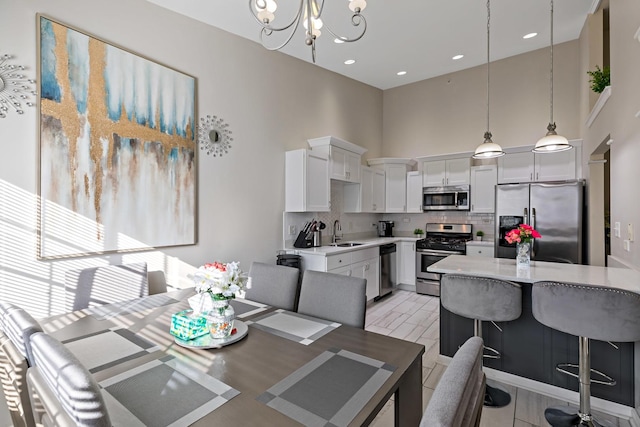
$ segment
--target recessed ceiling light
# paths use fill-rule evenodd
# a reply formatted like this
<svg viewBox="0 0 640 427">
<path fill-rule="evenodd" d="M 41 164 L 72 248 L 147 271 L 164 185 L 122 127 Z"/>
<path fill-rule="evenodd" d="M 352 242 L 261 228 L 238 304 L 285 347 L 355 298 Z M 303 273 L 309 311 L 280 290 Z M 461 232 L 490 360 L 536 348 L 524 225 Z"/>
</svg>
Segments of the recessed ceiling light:
<svg viewBox="0 0 640 427">
<path fill-rule="evenodd" d="M 344 61 L 344 64 L 349 65 L 351 65 L 355 63 L 356 61 L 354 59 L 351 59 Z"/>
<path fill-rule="evenodd" d="M 334 41 L 334 43 L 339 44 L 345 43 L 343 42 L 345 41 L 339 38 L 335 38 Z"/>
<path fill-rule="evenodd" d="M 456 55 L 451 58 L 454 60 L 458 60 L 464 57 L 464 55 L 460 54 Z"/>
<path fill-rule="evenodd" d="M 537 34 L 536 32 L 535 32 L 531 32 L 533 33 L 529 33 L 523 36 L 523 39 L 527 39 L 532 38 L 538 35 Z"/>
<path fill-rule="evenodd" d="M 401 76 L 405 75 L 408 73 L 405 71 L 400 71 L 396 73 L 398 74 L 396 75 Z"/>
</svg>

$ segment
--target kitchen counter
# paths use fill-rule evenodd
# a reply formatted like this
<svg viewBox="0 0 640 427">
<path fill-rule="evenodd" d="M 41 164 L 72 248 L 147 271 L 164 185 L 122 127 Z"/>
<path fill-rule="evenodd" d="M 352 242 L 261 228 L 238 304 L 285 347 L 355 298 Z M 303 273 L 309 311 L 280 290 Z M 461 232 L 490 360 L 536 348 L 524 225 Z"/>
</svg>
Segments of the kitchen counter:
<svg viewBox="0 0 640 427">
<path fill-rule="evenodd" d="M 471 240 L 466 242 L 466 246 L 472 246 L 489 247 L 493 247 L 495 242 L 486 240 L 479 241 L 475 240 Z"/>
<path fill-rule="evenodd" d="M 453 273 L 473 275 L 525 283 L 532 283 L 540 281 L 557 281 L 615 288 L 633 292 L 640 294 L 640 272 L 630 269 L 535 261 L 531 261 L 531 267 L 525 270 L 516 268 L 516 263 L 514 259 L 469 257 L 458 255 L 452 255 L 429 266 L 427 271 L 441 273 Z"/>
<path fill-rule="evenodd" d="M 326 256 L 345 253 L 379 246 L 386 244 L 400 242 L 402 241 L 415 242 L 420 239 L 414 237 L 377 237 L 379 238 L 359 239 L 341 241 L 338 243 L 346 243 L 351 242 L 362 243 L 362 245 L 347 247 L 340 247 L 329 245 L 319 247 L 303 248 L 288 248 L 287 252 L 295 251 L 296 254 L 319 255 L 324 255 Z"/>
</svg>

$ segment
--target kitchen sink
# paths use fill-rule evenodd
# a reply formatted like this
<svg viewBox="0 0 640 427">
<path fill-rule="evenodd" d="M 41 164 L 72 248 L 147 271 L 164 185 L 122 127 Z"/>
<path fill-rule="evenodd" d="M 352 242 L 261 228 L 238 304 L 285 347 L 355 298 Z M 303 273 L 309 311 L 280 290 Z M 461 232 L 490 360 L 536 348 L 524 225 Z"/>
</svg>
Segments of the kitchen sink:
<svg viewBox="0 0 640 427">
<path fill-rule="evenodd" d="M 363 243 L 347 242 L 343 243 L 334 244 L 334 246 L 341 247 L 351 247 L 363 245 Z"/>
</svg>

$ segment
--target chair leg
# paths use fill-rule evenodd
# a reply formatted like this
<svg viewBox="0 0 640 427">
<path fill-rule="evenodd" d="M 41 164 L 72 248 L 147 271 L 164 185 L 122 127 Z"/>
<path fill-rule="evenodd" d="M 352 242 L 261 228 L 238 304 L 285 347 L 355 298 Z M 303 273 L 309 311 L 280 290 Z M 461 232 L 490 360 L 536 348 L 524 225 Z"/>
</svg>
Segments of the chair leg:
<svg viewBox="0 0 640 427">
<path fill-rule="evenodd" d="M 483 406 L 498 408 L 506 406 L 511 402 L 511 397 L 509 393 L 486 383 L 484 401 Z M 478 337 L 482 338 L 482 321 L 474 318 L 474 335 Z M 499 358 L 499 352 L 486 346 L 485 348 L 498 355 L 486 356 L 492 358 Z"/>
</svg>

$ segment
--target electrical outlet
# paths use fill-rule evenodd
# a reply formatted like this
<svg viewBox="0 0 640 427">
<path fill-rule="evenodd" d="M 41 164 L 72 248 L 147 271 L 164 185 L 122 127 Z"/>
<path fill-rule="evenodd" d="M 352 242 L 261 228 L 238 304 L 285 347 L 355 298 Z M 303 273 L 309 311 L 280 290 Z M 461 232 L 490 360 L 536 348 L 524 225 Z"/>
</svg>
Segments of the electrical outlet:
<svg viewBox="0 0 640 427">
<path fill-rule="evenodd" d="M 633 224 L 631 223 L 629 223 L 627 227 L 627 239 L 631 242 L 635 241 L 634 240 L 634 237 Z"/>
<path fill-rule="evenodd" d="M 615 222 L 614 225 L 614 236 L 618 238 L 622 237 L 621 236 L 621 227 L 620 222 Z"/>
<path fill-rule="evenodd" d="M 294 225 L 290 225 L 289 228 L 289 235 L 295 235 L 297 233 L 297 229 L 295 228 L 298 228 Z"/>
<path fill-rule="evenodd" d="M 625 251 L 630 252 L 630 241 L 628 240 L 624 240 L 623 244 L 624 248 Z"/>
<path fill-rule="evenodd" d="M 410 218 L 408 217 L 403 217 L 403 223 L 408 223 L 410 222 Z"/>
</svg>

